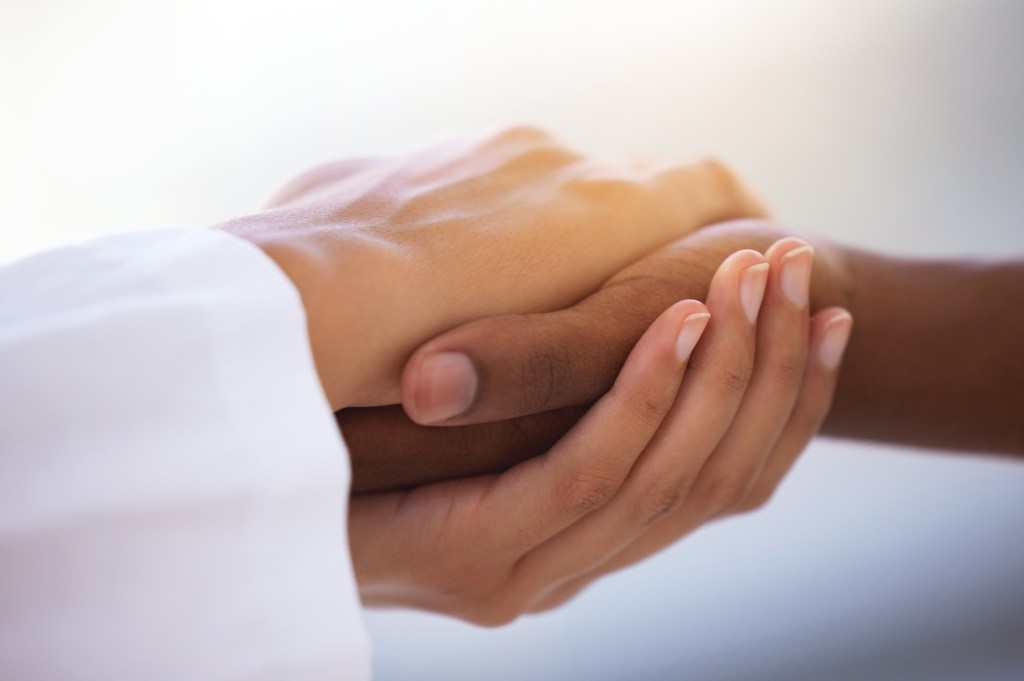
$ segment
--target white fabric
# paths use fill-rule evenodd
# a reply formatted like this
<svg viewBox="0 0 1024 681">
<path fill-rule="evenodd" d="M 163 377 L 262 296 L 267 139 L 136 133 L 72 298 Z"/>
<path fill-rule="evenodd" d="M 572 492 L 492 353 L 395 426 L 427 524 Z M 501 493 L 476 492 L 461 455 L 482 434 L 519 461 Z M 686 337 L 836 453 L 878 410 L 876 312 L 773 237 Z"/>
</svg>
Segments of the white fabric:
<svg viewBox="0 0 1024 681">
<path fill-rule="evenodd" d="M 368 679 L 369 647 L 348 554 L 345 518 L 350 473 L 348 457 L 313 367 L 300 298 L 286 276 L 257 247 L 222 232 L 164 229 L 116 236 L 35 256 L 0 269 L 0 678 L 14 680 L 141 680 Z"/>
</svg>

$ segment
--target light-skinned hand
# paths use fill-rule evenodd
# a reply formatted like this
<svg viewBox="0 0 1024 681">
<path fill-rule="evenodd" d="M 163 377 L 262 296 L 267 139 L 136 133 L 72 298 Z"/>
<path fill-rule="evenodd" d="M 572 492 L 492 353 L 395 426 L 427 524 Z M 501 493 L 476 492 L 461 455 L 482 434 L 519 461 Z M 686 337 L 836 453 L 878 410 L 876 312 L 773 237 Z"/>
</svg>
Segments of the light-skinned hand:
<svg viewBox="0 0 1024 681">
<path fill-rule="evenodd" d="M 366 605 L 401 605 L 444 613 L 485 625 L 503 624 L 522 614 L 555 607 L 603 574 L 646 557 L 707 520 L 763 502 L 815 431 L 827 412 L 851 319 L 843 309 L 828 309 L 809 319 L 807 294 L 813 253 L 799 240 L 783 240 L 764 256 L 748 249 L 728 257 L 715 275 L 705 305 L 691 299 L 673 304 L 656 319 L 634 345 L 612 386 L 550 450 L 500 473 L 432 484 L 404 491 L 354 496 L 350 503 L 350 543 L 361 594 Z"/>
<path fill-rule="evenodd" d="M 627 264 L 699 227 L 725 218 L 760 215 L 761 207 L 726 168 L 716 162 L 658 166 L 600 162 L 582 157 L 534 128 L 514 128 L 480 138 L 459 139 L 407 155 L 332 163 L 302 175 L 279 192 L 266 211 L 227 222 L 222 228 L 251 241 L 264 250 L 296 285 L 305 306 L 314 358 L 322 384 L 333 408 L 398 403 L 401 366 L 416 347 L 445 330 L 485 316 L 556 310 L 578 301 Z M 451 370 L 451 357 L 440 357 L 435 370 Z"/>
</svg>

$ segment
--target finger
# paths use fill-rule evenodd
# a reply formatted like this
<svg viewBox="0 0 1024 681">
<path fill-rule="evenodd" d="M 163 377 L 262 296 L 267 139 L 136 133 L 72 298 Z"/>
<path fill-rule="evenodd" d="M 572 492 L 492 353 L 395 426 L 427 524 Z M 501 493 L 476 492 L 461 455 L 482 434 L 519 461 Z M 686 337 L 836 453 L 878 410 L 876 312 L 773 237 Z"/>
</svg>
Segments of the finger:
<svg viewBox="0 0 1024 681">
<path fill-rule="evenodd" d="M 648 169 L 649 183 L 663 200 L 666 206 L 671 206 L 677 214 L 692 211 L 709 218 L 704 225 L 739 219 L 764 218 L 768 216 L 768 211 L 762 202 L 745 186 L 731 169 L 720 161 L 712 158 L 707 158 L 694 163 L 653 166 Z M 721 201 L 722 196 L 729 197 L 729 201 Z M 714 191 L 708 191 L 707 187 L 714 187 Z"/>
<path fill-rule="evenodd" d="M 419 424 L 460 425 L 505 419 L 593 401 L 606 392 L 639 338 L 664 309 L 682 298 L 705 299 L 712 276 L 720 263 L 739 248 L 718 251 L 683 245 L 665 249 L 627 268 L 600 290 L 568 310 L 539 314 L 498 316 L 469 323 L 433 339 L 417 350 L 405 365 L 401 385 L 403 403 L 409 416 Z"/>
<path fill-rule="evenodd" d="M 766 284 L 768 265 L 759 253 L 744 250 L 726 261 L 714 279 L 707 303 L 714 316 L 700 348 L 695 352 L 687 377 L 673 407 L 644 452 L 625 484 L 612 502 L 584 518 L 524 558 L 520 564 L 524 592 L 543 590 L 588 572 L 631 543 L 682 503 L 700 468 L 729 427 L 740 404 L 754 358 L 754 341 L 756 316 Z"/>
<path fill-rule="evenodd" d="M 696 301 L 688 300 L 676 303 L 661 315 L 639 341 L 627 360 L 614 385 L 560 441 L 546 455 L 524 462 L 500 477 L 485 503 L 489 505 L 488 513 L 498 518 L 514 511 L 526 521 L 516 530 L 521 537 L 514 548 L 523 552 L 541 543 L 607 502 L 617 491 L 638 457 L 657 430 L 674 401 L 691 351 L 708 323 L 707 307 Z M 538 504 L 524 512 L 524 499 L 538 499 Z"/>
<path fill-rule="evenodd" d="M 351 545 L 361 547 L 353 562 L 358 575 L 388 575 L 407 567 L 394 560 L 396 536 L 406 548 L 413 543 L 422 551 L 438 550 L 433 541 L 453 531 L 477 545 L 475 564 L 510 564 L 508 575 L 523 554 L 606 501 L 617 489 L 673 402 L 690 354 L 708 321 L 707 307 L 697 301 L 680 301 L 664 312 L 638 342 L 611 390 L 546 455 L 526 461 L 502 475 L 440 483 L 397 494 L 372 494 L 353 498 L 348 511 Z M 520 612 L 514 593 L 503 589 L 501 613 Z M 421 509 L 409 522 L 402 523 L 402 508 L 415 508 L 413 497 L 419 497 Z M 398 530 L 390 536 L 382 536 L 371 529 L 389 522 Z M 468 516 L 471 522 L 460 524 L 457 519 Z"/>
<path fill-rule="evenodd" d="M 841 360 L 852 330 L 853 319 L 849 312 L 840 308 L 829 308 L 815 315 L 811 323 L 811 341 L 810 356 L 799 397 L 788 421 L 775 446 L 743 504 L 738 510 L 752 510 L 765 504 L 811 440 L 818 432 L 828 413 L 835 393 Z"/>
<path fill-rule="evenodd" d="M 585 406 L 569 407 L 504 421 L 448 428 L 433 428 L 417 424 L 408 417 L 399 404 L 385 407 L 346 409 L 337 413 L 336 418 L 348 449 L 352 467 L 351 493 L 356 494 L 394 490 L 443 480 L 504 471 L 523 460 L 546 452 L 576 423 L 586 410 Z"/>
<path fill-rule="evenodd" d="M 836 388 L 839 364 L 852 328 L 852 317 L 841 308 L 830 308 L 815 315 L 811 322 L 809 358 L 799 396 L 782 432 L 749 493 L 737 511 L 751 510 L 765 504 L 800 453 L 819 430 L 828 412 Z M 707 515 L 702 509 L 684 505 L 645 535 L 596 569 L 563 584 L 534 606 L 535 611 L 551 609 L 570 599 L 597 578 L 641 561 L 662 550 L 704 523 Z"/>
<path fill-rule="evenodd" d="M 745 499 L 761 467 L 774 447 L 796 403 L 807 365 L 809 291 L 814 250 L 804 241 L 788 237 L 775 243 L 766 253 L 771 271 L 758 325 L 756 360 L 752 377 L 734 421 L 701 471 L 688 504 L 696 506 L 693 515 L 710 517 L 727 512 Z"/>
</svg>

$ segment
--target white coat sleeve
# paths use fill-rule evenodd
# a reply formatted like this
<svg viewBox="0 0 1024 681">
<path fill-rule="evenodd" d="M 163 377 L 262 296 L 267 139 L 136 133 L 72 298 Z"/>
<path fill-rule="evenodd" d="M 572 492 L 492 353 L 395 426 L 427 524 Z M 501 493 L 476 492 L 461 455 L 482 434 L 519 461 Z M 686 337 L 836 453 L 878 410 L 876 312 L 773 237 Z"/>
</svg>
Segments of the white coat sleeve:
<svg viewBox="0 0 1024 681">
<path fill-rule="evenodd" d="M 120 235 L 31 257 L 0 269 L 0 678 L 15 680 L 361 680 L 369 678 L 369 647 L 348 553 L 345 517 L 350 473 L 347 453 L 315 373 L 300 298 L 289 280 L 257 247 L 222 232 L 171 228 Z"/>
</svg>

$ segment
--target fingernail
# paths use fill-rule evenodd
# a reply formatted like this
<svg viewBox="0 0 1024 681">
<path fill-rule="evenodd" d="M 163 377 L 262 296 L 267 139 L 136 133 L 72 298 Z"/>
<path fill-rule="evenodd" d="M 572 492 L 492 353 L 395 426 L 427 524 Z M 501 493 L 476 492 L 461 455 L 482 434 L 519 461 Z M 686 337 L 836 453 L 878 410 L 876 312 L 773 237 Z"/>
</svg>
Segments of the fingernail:
<svg viewBox="0 0 1024 681">
<path fill-rule="evenodd" d="M 676 352 L 678 359 L 682 362 L 687 360 L 706 327 L 710 317 L 710 313 L 706 312 L 692 314 L 685 318 L 677 337 L 676 346 Z"/>
<path fill-rule="evenodd" d="M 471 405 L 475 397 L 478 381 L 472 362 L 466 354 L 455 352 L 441 352 L 430 355 L 423 359 L 418 369 L 415 399 L 416 420 L 421 423 L 430 424 L 441 422 L 464 413 Z"/>
<path fill-rule="evenodd" d="M 747 268 L 741 276 L 740 293 L 741 305 L 748 319 L 752 324 L 756 321 L 765 290 L 769 266 L 767 262 Z"/>
<path fill-rule="evenodd" d="M 826 325 L 821 343 L 818 352 L 819 361 L 827 368 L 834 369 L 839 365 L 848 342 L 852 328 L 853 320 L 849 313 L 844 312 L 832 318 Z"/>
<path fill-rule="evenodd" d="M 810 277 L 813 264 L 813 246 L 806 245 L 789 251 L 782 258 L 780 281 L 782 290 L 791 303 L 797 307 L 802 308 L 807 305 L 809 296 Z"/>
</svg>

